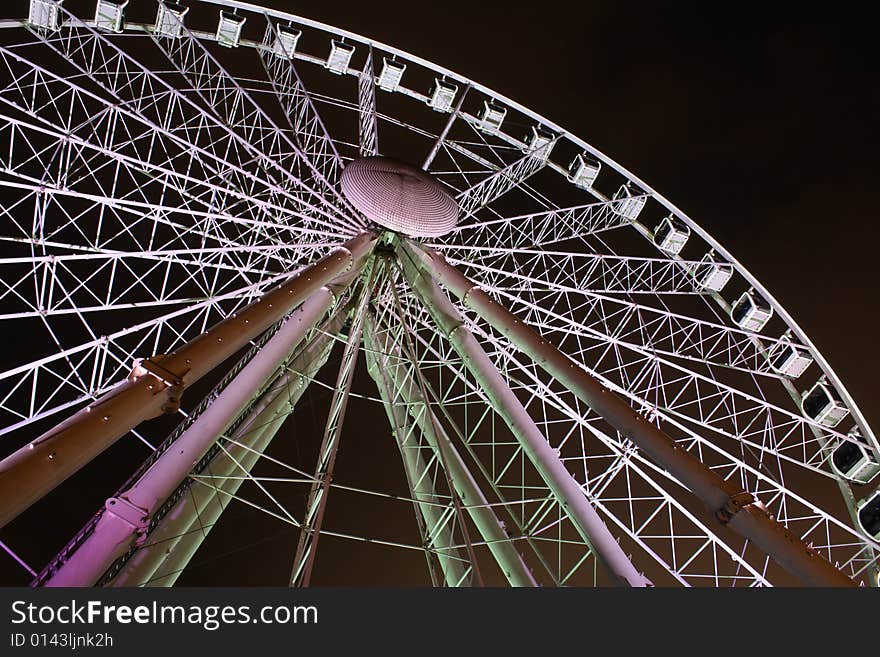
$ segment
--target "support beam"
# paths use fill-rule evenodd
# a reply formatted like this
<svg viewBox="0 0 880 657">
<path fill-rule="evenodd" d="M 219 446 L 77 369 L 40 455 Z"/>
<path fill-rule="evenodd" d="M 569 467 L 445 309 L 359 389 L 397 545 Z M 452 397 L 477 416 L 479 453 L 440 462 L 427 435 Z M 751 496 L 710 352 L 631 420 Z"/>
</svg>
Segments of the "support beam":
<svg viewBox="0 0 880 657">
<path fill-rule="evenodd" d="M 224 450 L 218 453 L 203 470 L 216 479 L 212 482 L 222 493 L 194 481 L 149 535 L 146 545 L 135 552 L 110 582 L 108 586 L 171 586 L 186 566 L 243 482 L 243 478 L 222 479 L 249 474 L 321 367 L 327 362 L 333 346 L 333 338 L 341 329 L 348 312 L 344 310 L 335 314 L 319 328 L 308 344 L 302 347 L 250 412 L 249 416 L 236 431 Z"/>
<path fill-rule="evenodd" d="M 116 559 L 127 552 L 145 536 L 154 514 L 188 476 L 192 468 L 235 419 L 242 413 L 265 386 L 281 363 L 289 359 L 293 351 L 333 305 L 337 296 L 352 277 L 347 273 L 337 278 L 346 281 L 334 290 L 327 286 L 322 287 L 310 296 L 302 306 L 289 317 L 278 331 L 222 391 L 217 398 L 174 443 L 172 447 L 163 452 L 143 475 L 127 490 L 107 501 L 104 512 L 90 535 L 46 583 L 50 586 L 88 586 L 94 584 Z"/>
<path fill-rule="evenodd" d="M 271 375 L 326 311 L 333 299 L 327 289 L 325 300 L 319 292 L 298 309 L 279 331 L 224 389 L 218 397 L 174 443 L 157 460 L 132 487 L 117 496 L 107 500 L 104 512 L 90 535 L 47 582 L 46 586 L 92 586 L 115 560 L 127 552 L 145 537 L 153 515 L 188 476 L 192 467 L 224 432 L 226 428 L 249 404 Z"/>
<path fill-rule="evenodd" d="M 169 355 L 157 355 L 138 363 L 127 380 L 64 422 L 0 461 L 0 528 L 5 525 L 72 475 L 141 422 L 166 412 L 176 412 L 183 389 L 202 377 L 282 318 L 311 295 L 342 274 L 361 265 L 375 243 L 376 235 L 364 233 L 342 245 L 286 282 Z"/>
<path fill-rule="evenodd" d="M 421 274 L 422 279 L 439 282 L 549 374 L 564 385 L 581 400 L 703 501 L 719 521 L 750 540 L 786 570 L 806 583 L 815 586 L 855 586 L 855 582 L 835 567 L 781 524 L 773 519 L 753 495 L 723 478 L 685 450 L 658 427 L 649 422 L 623 400 L 594 379 L 581 364 L 574 362 L 514 315 L 492 299 L 487 293 L 452 266 L 439 253 L 422 248 L 407 240 L 399 240 L 396 247 L 399 258 L 413 271 Z"/>
<path fill-rule="evenodd" d="M 432 277 L 433 272 L 422 265 L 419 249 L 408 241 L 401 241 L 398 237 L 395 247 L 405 278 L 461 358 L 463 363 L 482 387 L 494 409 L 505 422 L 522 447 L 525 454 L 555 496 L 583 539 L 591 548 L 598 560 L 621 585 L 637 587 L 651 586 L 650 581 L 637 571 L 587 498 L 582 488 L 568 471 L 559 457 L 465 324 L 462 316 Z"/>
<path fill-rule="evenodd" d="M 324 432 L 313 483 L 306 506 L 290 580 L 290 586 L 309 586 L 325 511 L 344 419 L 362 335 L 364 316 L 373 291 L 375 267 L 371 262 L 364 276 L 364 282 L 348 334 Z"/>
<path fill-rule="evenodd" d="M 251 425 L 247 432 L 237 432 L 234 436 L 235 443 L 217 455 L 202 473 L 217 478 L 210 482 L 216 489 L 202 485 L 197 481 L 191 483 L 175 505 L 148 536 L 143 547 L 137 550 L 116 574 L 104 585 L 114 587 L 141 586 L 171 586 L 186 567 L 243 482 L 244 478 L 224 479 L 222 477 L 247 476 L 277 432 L 286 416 L 282 407 L 286 406 L 284 395 L 276 394 L 270 404 Z"/>
<path fill-rule="evenodd" d="M 378 331 L 372 318 L 368 317 L 365 341 L 371 374 L 379 387 L 387 407 L 397 413 L 402 410 L 405 420 L 408 410 L 436 458 L 446 466 L 447 473 L 461 501 L 509 583 L 518 587 L 534 587 L 538 585 L 526 563 L 512 543 L 504 528 L 460 454 L 433 413 L 418 384 L 409 371 L 411 361 L 405 358 L 397 342 L 392 339 L 388 331 Z M 401 451 L 405 459 L 410 455 L 422 459 L 412 445 L 406 446 L 399 440 Z"/>
<path fill-rule="evenodd" d="M 455 517 L 446 512 L 451 506 L 451 501 L 446 505 L 437 494 L 429 468 L 422 455 L 423 448 L 415 438 L 420 430 L 413 421 L 387 370 L 388 353 L 383 346 L 377 344 L 375 322 L 371 316 L 367 316 L 364 337 L 369 372 L 376 383 L 383 401 L 401 456 L 410 489 L 423 532 L 425 543 L 439 563 L 446 585 L 450 587 L 472 586 L 468 559 L 457 546 L 449 523 Z"/>
</svg>

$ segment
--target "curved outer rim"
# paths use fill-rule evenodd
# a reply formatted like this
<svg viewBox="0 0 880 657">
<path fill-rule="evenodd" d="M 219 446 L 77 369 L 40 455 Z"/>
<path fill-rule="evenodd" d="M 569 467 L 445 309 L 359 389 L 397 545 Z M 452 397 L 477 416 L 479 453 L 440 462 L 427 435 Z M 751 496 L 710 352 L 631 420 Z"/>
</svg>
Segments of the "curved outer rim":
<svg viewBox="0 0 880 657">
<path fill-rule="evenodd" d="M 841 396 L 851 413 L 864 438 L 872 444 L 876 453 L 880 454 L 880 443 L 855 402 L 834 371 L 817 348 L 791 316 L 769 291 L 727 250 L 685 213 L 633 173 L 585 141 L 553 122 L 513 100 L 481 84 L 427 60 L 395 47 L 350 31 L 284 11 L 235 0 L 196 0 L 201 3 L 240 10 L 290 22 L 322 31 L 331 35 L 344 37 L 360 44 L 382 50 L 442 75 L 463 85 L 467 85 L 532 119 L 567 139 L 637 185 L 664 207 L 682 220 L 718 254 L 722 256 L 758 292 L 770 303 L 774 310 L 803 345 L 809 349 L 816 363 Z M 0 20 L 0 27 L 18 27 L 26 24 L 26 19 Z M 780 379 L 796 401 L 799 397 L 794 383 L 785 379 Z M 148 25 L 126 24 L 125 28 L 148 28 Z M 214 39 L 214 34 L 196 33 L 201 38 Z M 259 46 L 259 44 L 242 40 L 240 46 Z M 716 300 L 724 306 L 726 302 L 716 296 Z"/>
</svg>

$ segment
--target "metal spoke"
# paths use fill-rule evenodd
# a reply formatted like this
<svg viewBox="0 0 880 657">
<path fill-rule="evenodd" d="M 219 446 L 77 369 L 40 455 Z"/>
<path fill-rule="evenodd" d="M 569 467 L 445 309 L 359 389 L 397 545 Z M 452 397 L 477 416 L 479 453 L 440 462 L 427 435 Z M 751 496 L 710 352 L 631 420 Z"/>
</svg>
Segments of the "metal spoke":
<svg viewBox="0 0 880 657">
<path fill-rule="evenodd" d="M 324 122 L 319 114 L 313 97 L 303 83 L 293 62 L 294 54 L 281 35 L 280 28 L 267 18 L 267 25 L 262 48 L 259 53 L 263 66 L 304 154 L 327 181 L 333 182 L 337 181 L 342 165 L 342 160 Z"/>
<path fill-rule="evenodd" d="M 370 50 L 358 80 L 359 131 L 360 155 L 365 156 L 378 155 L 379 149 L 376 108 L 375 85 L 375 78 L 373 70 L 373 57 L 372 50 Z"/>
<path fill-rule="evenodd" d="M 349 225 L 354 228 L 363 228 L 360 220 L 348 214 L 349 206 L 334 187 L 302 152 L 277 126 L 261 107 L 245 92 L 237 81 L 187 28 L 175 16 L 173 20 L 178 21 L 179 36 L 173 37 L 153 33 L 153 39 L 180 73 L 190 81 L 211 112 L 215 113 L 230 127 L 240 130 L 251 145 L 272 158 L 272 165 L 283 170 L 293 185 L 303 189 L 309 197 L 315 197 L 319 207 L 325 205 L 338 215 L 348 215 Z M 319 185 L 325 194 L 316 194 L 309 184 Z"/>
<path fill-rule="evenodd" d="M 594 233 L 630 225 L 631 219 L 613 211 L 614 201 L 604 201 L 582 205 L 548 210 L 517 216 L 495 219 L 489 219 L 458 227 L 451 235 L 451 240 L 442 244 L 430 244 L 454 252 L 457 245 L 468 246 L 503 245 L 501 252 L 510 248 L 528 248 L 552 244 L 585 237 Z"/>
</svg>

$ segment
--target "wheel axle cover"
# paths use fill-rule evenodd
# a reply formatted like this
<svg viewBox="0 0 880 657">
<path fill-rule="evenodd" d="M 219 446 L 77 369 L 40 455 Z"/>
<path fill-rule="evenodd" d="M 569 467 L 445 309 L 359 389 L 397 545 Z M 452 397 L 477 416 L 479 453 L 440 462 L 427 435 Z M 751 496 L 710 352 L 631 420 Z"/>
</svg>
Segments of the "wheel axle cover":
<svg viewBox="0 0 880 657">
<path fill-rule="evenodd" d="M 426 172 L 406 163 L 387 157 L 375 156 L 355 159 L 346 166 L 341 175 L 341 188 L 346 199 L 370 220 L 390 230 L 412 237 L 437 237 L 447 234 L 456 227 L 459 215 L 458 205 L 453 197 L 447 193 L 441 184 Z"/>
</svg>

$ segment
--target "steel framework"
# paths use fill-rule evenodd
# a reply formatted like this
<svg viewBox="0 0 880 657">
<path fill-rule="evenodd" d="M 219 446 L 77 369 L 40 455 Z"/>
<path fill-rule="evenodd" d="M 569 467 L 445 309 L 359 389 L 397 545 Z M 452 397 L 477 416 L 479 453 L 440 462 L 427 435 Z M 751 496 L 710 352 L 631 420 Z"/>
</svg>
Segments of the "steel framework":
<svg viewBox="0 0 880 657">
<path fill-rule="evenodd" d="M 32 0 L 29 17 L 1 22 L 0 139 L 0 320 L 28 344 L 0 367 L 0 432 L 6 444 L 0 464 L 0 546 L 32 585 L 171 586 L 211 544 L 214 528 L 236 520 L 229 508 L 270 519 L 292 538 L 282 571 L 292 587 L 320 581 L 320 546 L 330 542 L 423 557 L 430 583 L 444 586 L 685 585 L 877 585 L 880 529 L 867 511 L 880 507 L 880 445 L 848 392 L 801 329 L 766 289 L 701 227 L 632 173 L 564 129 L 491 89 L 388 45 L 297 16 L 232 0 L 202 0 L 199 19 L 161 2 L 126 5 L 119 21 L 74 15 L 57 0 Z M 380 154 L 419 164 L 458 205 L 458 225 L 445 235 L 422 239 L 387 230 L 358 210 L 339 185 L 348 163 Z M 41 571 L 33 567 L 35 527 L 64 493 L 101 474 L 97 461 L 142 446 L 135 472 Z M 347 481 L 345 436 L 356 429 L 362 442 L 389 440 L 401 459 L 397 483 Z M 312 446 L 297 408 L 324 390 L 330 398 L 319 440 Z M 366 525 L 333 517 L 344 496 L 387 508 Z M 367 408 L 381 409 L 388 430 L 359 427 Z"/>
</svg>

